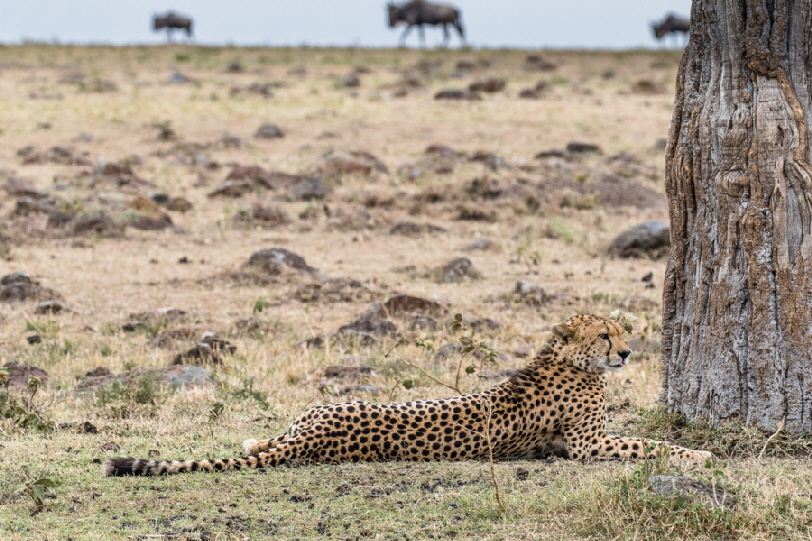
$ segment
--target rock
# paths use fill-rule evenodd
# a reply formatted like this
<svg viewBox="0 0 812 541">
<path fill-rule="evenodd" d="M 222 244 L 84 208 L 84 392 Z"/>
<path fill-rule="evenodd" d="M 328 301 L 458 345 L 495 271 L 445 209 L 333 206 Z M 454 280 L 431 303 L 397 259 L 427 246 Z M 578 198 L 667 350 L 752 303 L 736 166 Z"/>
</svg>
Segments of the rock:
<svg viewBox="0 0 812 541">
<path fill-rule="evenodd" d="M 330 278 L 317 280 L 315 282 L 302 285 L 292 294 L 292 298 L 300 302 L 307 303 L 363 303 L 372 302 L 382 297 L 382 293 L 369 282 L 365 283 L 348 278 Z"/>
<path fill-rule="evenodd" d="M 475 91 L 465 90 L 457 90 L 454 89 L 450 90 L 443 90 L 439 91 L 434 94 L 434 100 L 463 101 L 481 101 L 481 97 L 479 93 Z"/>
<path fill-rule="evenodd" d="M 397 334 L 397 327 L 393 322 L 386 320 L 380 320 L 361 318 L 353 322 L 345 325 L 338 329 L 337 334 L 353 333 L 368 334 L 378 336 L 393 336 Z"/>
<path fill-rule="evenodd" d="M 697 497 L 700 499 L 719 507 L 724 507 L 729 509 L 735 507 L 735 501 L 722 487 L 711 487 L 703 483 L 691 478 L 683 476 L 671 476 L 662 475 L 648 477 L 648 483 L 653 492 L 659 496 L 666 497 L 686 497 L 690 499 Z"/>
<path fill-rule="evenodd" d="M 11 387 L 26 389 L 28 386 L 29 377 L 38 377 L 42 384 L 47 384 L 49 379 L 47 372 L 41 368 L 11 361 L 2 366 L 8 369 Z"/>
<path fill-rule="evenodd" d="M 444 233 L 448 231 L 441 227 L 426 223 L 427 224 L 418 224 L 414 222 L 405 221 L 403 222 L 399 222 L 390 229 L 389 233 L 395 235 L 414 236 L 418 236 L 429 233 Z"/>
<path fill-rule="evenodd" d="M 62 295 L 52 289 L 38 285 L 29 283 L 16 282 L 0 286 L 0 302 L 7 302 L 5 303 L 18 302 L 37 301 L 41 302 L 50 301 L 62 301 Z"/>
<path fill-rule="evenodd" d="M 473 82 L 469 85 L 468 90 L 471 92 L 486 92 L 490 93 L 499 92 L 505 89 L 506 85 L 506 80 L 494 77 L 486 77 Z"/>
<path fill-rule="evenodd" d="M 176 355 L 169 366 L 182 365 L 189 361 L 193 364 L 214 364 L 223 365 L 222 353 L 233 354 L 237 348 L 228 341 L 220 337 L 212 331 L 208 331 L 203 333 L 200 339 L 194 347 L 183 353 Z"/>
<path fill-rule="evenodd" d="M 194 205 L 189 201 L 183 197 L 177 196 L 179 197 L 174 197 L 168 200 L 165 205 L 165 208 L 170 211 L 181 212 L 187 212 L 193 209 Z"/>
<path fill-rule="evenodd" d="M 284 137 L 284 133 L 276 124 L 266 123 L 261 125 L 255 133 L 253 138 L 264 139 L 269 139 L 280 138 Z"/>
<path fill-rule="evenodd" d="M 22 196 L 28 197 L 34 199 L 41 199 L 47 197 L 49 193 L 41 191 L 37 188 L 27 179 L 19 177 L 9 177 L 6 182 L 3 188 L 10 195 L 19 197 Z"/>
<path fill-rule="evenodd" d="M 254 226 L 255 225 L 270 228 L 286 224 L 290 222 L 290 218 L 287 212 L 279 206 L 267 206 L 260 203 L 256 203 L 249 209 L 244 209 L 237 212 L 232 218 L 232 222 Z"/>
<path fill-rule="evenodd" d="M 502 329 L 503 325 L 499 322 L 488 318 L 483 318 L 485 319 L 473 320 L 467 323 L 467 326 L 474 331 L 478 333 L 485 331 L 494 331 Z"/>
<path fill-rule="evenodd" d="M 201 367 L 185 365 L 175 365 L 165 368 L 159 368 L 139 367 L 115 376 L 111 374 L 88 375 L 78 383 L 75 389 L 76 393 L 92 391 L 106 385 L 116 382 L 126 386 L 131 380 L 135 381 L 145 378 L 155 379 L 159 385 L 184 389 L 190 389 L 198 387 L 216 387 L 210 372 Z"/>
<path fill-rule="evenodd" d="M 475 240 L 471 243 L 462 248 L 461 247 L 461 251 L 466 252 L 478 251 L 483 250 L 493 250 L 497 248 L 497 243 L 486 237 L 482 237 Z"/>
<path fill-rule="evenodd" d="M 113 375 L 112 371 L 108 368 L 104 366 L 95 367 L 95 368 L 85 373 L 84 377 L 92 377 L 109 376 Z"/>
<path fill-rule="evenodd" d="M 487 151 L 480 150 L 470 154 L 468 157 L 468 161 L 476 163 L 481 163 L 487 166 L 490 170 L 495 172 L 501 169 L 506 169 L 510 168 L 505 159 L 502 157 Z"/>
<path fill-rule="evenodd" d="M 409 330 L 414 331 L 436 331 L 439 327 L 439 326 L 436 320 L 430 317 L 425 317 L 419 316 L 410 322 L 409 326 Z"/>
<path fill-rule="evenodd" d="M 357 88 L 361 86 L 361 81 L 359 75 L 354 72 L 349 74 L 348 74 L 340 79 L 339 84 L 346 88 Z"/>
<path fill-rule="evenodd" d="M 623 258 L 648 256 L 654 258 L 661 257 L 667 254 L 670 247 L 670 233 L 669 226 L 663 222 L 653 221 L 646 221 L 625 231 L 611 242 L 607 252 L 610 256 Z"/>
<path fill-rule="evenodd" d="M 170 75 L 167 80 L 167 83 L 172 84 L 182 84 L 189 83 L 193 80 L 181 72 L 176 71 Z"/>
<path fill-rule="evenodd" d="M 317 276 L 321 276 L 321 272 L 317 269 L 307 265 L 304 258 L 283 248 L 272 248 L 257 251 L 252 254 L 247 262 L 247 266 L 260 268 L 270 275 L 279 275 L 287 270 L 292 270 L 298 272 Z"/>
<path fill-rule="evenodd" d="M 323 377 L 328 378 L 357 378 L 361 376 L 369 377 L 371 376 L 375 376 L 376 374 L 373 368 L 368 366 L 360 366 L 356 367 L 348 366 L 327 366 L 323 372 Z"/>
<path fill-rule="evenodd" d="M 323 156 L 324 163 L 321 168 L 324 175 L 329 178 L 340 177 L 345 174 L 360 174 L 365 176 L 369 176 L 376 172 L 387 174 L 389 173 L 389 169 L 382 161 L 372 154 L 363 150 L 354 150 L 347 152 L 329 152 Z"/>
<path fill-rule="evenodd" d="M 241 62 L 237 61 L 232 61 L 226 66 L 225 71 L 226 73 L 237 74 L 245 73 L 245 69 Z"/>
<path fill-rule="evenodd" d="M 29 274 L 24 272 L 19 271 L 3 276 L 0 280 L 0 285 L 20 284 L 35 285 L 35 281 L 31 278 Z"/>
<path fill-rule="evenodd" d="M 67 310 L 63 303 L 56 301 L 46 301 L 38 304 L 35 310 L 36 314 L 54 314 L 62 312 Z"/>
<path fill-rule="evenodd" d="M 148 343 L 151 347 L 164 348 L 172 346 L 176 341 L 185 340 L 191 340 L 199 331 L 199 329 L 186 327 L 188 328 L 167 329 L 162 331 L 152 340 Z"/>
<path fill-rule="evenodd" d="M 410 295 L 401 294 L 393 296 L 383 303 L 373 305 L 365 311 L 363 317 L 370 319 L 381 319 L 397 317 L 402 317 L 408 315 L 441 316 L 447 311 L 442 305 L 436 302 Z"/>
<path fill-rule="evenodd" d="M 534 54 L 532 55 L 528 55 L 525 60 L 525 65 L 522 67 L 526 70 L 551 71 L 555 70 L 557 66 L 553 63 L 546 60 L 539 55 Z"/>
<path fill-rule="evenodd" d="M 441 272 L 440 283 L 446 283 L 459 282 L 465 277 L 478 278 L 479 274 L 474 268 L 470 259 L 463 257 L 459 258 L 456 258 L 443 267 Z"/>
<path fill-rule="evenodd" d="M 660 94 L 665 92 L 665 88 L 664 85 L 655 83 L 649 80 L 639 80 L 632 84 L 631 89 L 631 93 L 646 94 Z"/>
<path fill-rule="evenodd" d="M 377 395 L 381 392 L 379 389 L 371 385 L 348 385 L 340 388 L 337 392 L 340 395 L 367 394 Z"/>
<path fill-rule="evenodd" d="M 526 358 L 533 357 L 534 353 L 534 349 L 530 346 L 526 345 L 522 345 L 515 348 L 512 352 L 512 356 L 516 358 Z"/>
<path fill-rule="evenodd" d="M 80 213 L 69 222 L 70 229 L 73 234 L 90 234 L 105 237 L 121 236 L 125 227 L 115 222 L 105 210 L 94 210 Z"/>
<path fill-rule="evenodd" d="M 537 91 L 533 89 L 524 89 L 519 92 L 518 96 L 520 99 L 524 99 L 537 100 L 541 99 L 541 94 Z"/>
<path fill-rule="evenodd" d="M 518 480 L 523 481 L 528 479 L 530 473 L 529 470 L 528 470 L 524 468 L 520 467 L 516 469 L 516 476 Z"/>
<path fill-rule="evenodd" d="M 293 201 L 320 201 L 333 192 L 332 187 L 321 178 L 317 177 L 310 177 L 294 185 L 290 189 L 290 196 Z"/>
<path fill-rule="evenodd" d="M 659 306 L 658 303 L 646 297 L 639 295 L 630 295 L 623 299 L 620 304 L 626 310 L 630 312 L 656 312 Z"/>
<path fill-rule="evenodd" d="M 445 344 L 438 349 L 437 349 L 433 358 L 433 362 L 438 362 L 446 360 L 450 358 L 461 354 L 462 348 L 461 344 L 457 342 Z"/>
<path fill-rule="evenodd" d="M 603 154 L 599 146 L 593 144 L 573 141 L 566 144 L 566 151 L 571 154 L 581 155 L 588 154 Z"/>
</svg>

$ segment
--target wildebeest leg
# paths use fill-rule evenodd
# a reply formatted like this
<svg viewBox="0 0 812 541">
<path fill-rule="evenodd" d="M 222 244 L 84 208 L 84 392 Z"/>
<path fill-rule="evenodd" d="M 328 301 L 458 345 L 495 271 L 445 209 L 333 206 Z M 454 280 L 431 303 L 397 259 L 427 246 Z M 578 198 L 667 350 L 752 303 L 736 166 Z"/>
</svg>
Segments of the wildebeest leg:
<svg viewBox="0 0 812 541">
<path fill-rule="evenodd" d="M 464 30 L 462 25 L 458 18 L 452 23 L 457 30 L 458 32 L 463 45 L 466 45 L 466 42 L 464 34 Z"/>
<path fill-rule="evenodd" d="M 418 31 L 420 39 L 421 44 L 422 48 L 426 46 L 424 28 L 422 24 L 416 26 L 418 26 Z"/>
<path fill-rule="evenodd" d="M 450 35 L 447 27 L 447 23 L 443 23 L 442 25 L 443 33 L 443 41 L 442 46 L 446 48 L 450 39 Z"/>
<path fill-rule="evenodd" d="M 410 31 L 412 27 L 412 25 L 407 25 L 399 40 L 399 47 L 404 47 L 406 38 Z"/>
</svg>

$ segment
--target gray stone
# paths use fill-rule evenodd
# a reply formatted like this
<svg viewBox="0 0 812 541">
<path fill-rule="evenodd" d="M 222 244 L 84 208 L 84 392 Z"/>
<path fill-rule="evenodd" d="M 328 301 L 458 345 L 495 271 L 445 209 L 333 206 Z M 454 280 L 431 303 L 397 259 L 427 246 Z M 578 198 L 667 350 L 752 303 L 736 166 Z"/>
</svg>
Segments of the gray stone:
<svg viewBox="0 0 812 541">
<path fill-rule="evenodd" d="M 292 186 L 290 190 L 291 199 L 295 201 L 320 201 L 333 192 L 332 187 L 319 177 L 310 177 Z"/>
<path fill-rule="evenodd" d="M 665 256 L 670 246 L 670 230 L 667 224 L 657 221 L 646 221 L 627 230 L 613 240 L 608 249 L 608 255 L 615 257 L 640 257 L 644 256 L 655 257 Z"/>
<path fill-rule="evenodd" d="M 269 123 L 265 123 L 260 126 L 254 135 L 255 138 L 264 139 L 269 139 L 280 138 L 284 137 L 284 132 L 275 124 Z"/>
<path fill-rule="evenodd" d="M 49 377 L 46 371 L 41 368 L 11 361 L 2 366 L 9 371 L 10 386 L 17 388 L 27 388 L 30 377 L 38 377 L 42 384 L 47 384 Z"/>
<path fill-rule="evenodd" d="M 648 478 L 649 485 L 656 495 L 664 497 L 697 497 L 701 500 L 719 507 L 732 508 L 735 504 L 734 498 L 727 494 L 725 490 L 720 487 L 712 487 L 689 477 L 681 476 L 664 476 L 652 476 Z"/>
</svg>

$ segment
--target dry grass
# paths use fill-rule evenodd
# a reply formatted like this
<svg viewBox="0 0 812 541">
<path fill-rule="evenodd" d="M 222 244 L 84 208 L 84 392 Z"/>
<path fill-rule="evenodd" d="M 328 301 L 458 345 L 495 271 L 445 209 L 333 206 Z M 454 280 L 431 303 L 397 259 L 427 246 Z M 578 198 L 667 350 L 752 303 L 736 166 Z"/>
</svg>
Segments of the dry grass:
<svg viewBox="0 0 812 541">
<path fill-rule="evenodd" d="M 35 406 L 59 427 L 52 433 L 21 429 L 11 420 L 0 420 L 0 538 L 13 540 L 142 538 L 241 539 L 333 537 L 339 539 L 657 539 L 807 539 L 812 492 L 804 442 L 772 441 L 764 459 L 756 459 L 767 437 L 739 429 L 718 433 L 677 420 L 655 407 L 659 377 L 657 351 L 662 261 L 607 259 L 604 248 L 621 230 L 646 219 L 667 219 L 665 206 L 646 209 L 602 205 L 571 192 L 551 196 L 532 209 L 509 200 L 473 204 L 492 213 L 490 221 L 458 221 L 459 202 L 417 203 L 411 196 L 447 186 L 456 195 L 474 177 L 504 182 L 593 182 L 610 168 L 605 157 L 622 151 L 635 154 L 646 174 L 632 174 L 632 183 L 661 193 L 662 156 L 653 143 L 666 135 L 672 96 L 630 94 L 631 84 L 643 79 L 672 88 L 678 57 L 670 52 L 551 52 L 544 55 L 559 66 L 553 73 L 523 71 L 525 51 L 409 51 L 333 49 L 240 49 L 184 47 L 105 48 L 27 46 L 0 48 L 0 179 L 23 175 L 41 189 L 88 208 L 117 209 L 99 200 L 133 197 L 110 186 L 93 190 L 79 173 L 91 167 L 22 164 L 15 151 L 21 147 L 67 145 L 113 163 L 134 154 L 142 159 L 135 172 L 163 192 L 191 200 L 194 210 L 170 215 L 182 233 L 133 231 L 119 238 L 72 237 L 45 231 L 43 215 L 14 216 L 15 196 L 1 195 L 4 233 L 13 239 L 11 260 L 0 261 L 1 274 L 23 269 L 63 295 L 72 312 L 49 316 L 34 314 L 35 303 L 0 304 L 0 358 L 43 367 L 52 379 L 35 397 Z M 178 457 L 234 456 L 242 439 L 275 436 L 302 409 L 319 402 L 357 398 L 382 402 L 446 396 L 450 391 L 396 358 L 407 357 L 436 379 L 452 381 L 459 357 L 436 362 L 412 341 L 420 332 L 403 330 L 403 340 L 369 347 L 339 343 L 309 350 L 296 345 L 354 320 L 368 305 L 357 303 L 301 303 L 290 299 L 296 284 L 240 285 L 220 277 L 239 269 L 253 251 L 272 247 L 291 249 L 327 275 L 372 282 L 383 297 L 403 292 L 445 302 L 451 312 L 429 336 L 437 347 L 458 339 L 451 331 L 451 315 L 498 320 L 502 327 L 477 334 L 505 354 L 491 372 L 525 364 L 510 353 L 520 346 L 540 347 L 551 325 L 578 312 L 609 313 L 635 294 L 650 301 L 633 341 L 641 355 L 611 383 L 612 432 L 670 438 L 711 448 L 727 460 L 688 473 L 733 492 L 738 503 L 731 511 L 653 496 L 645 487 L 647 473 L 675 469 L 647 463 L 580 464 L 561 460 L 494 464 L 506 514 L 498 508 L 487 463 L 351 464 L 152 479 L 106 479 L 93 461 L 115 455 Z M 227 131 L 242 138 L 242 148 L 203 150 L 210 159 L 295 173 L 311 171 L 325 151 L 367 150 L 385 162 L 392 174 L 341 177 L 326 202 L 332 218 L 321 215 L 317 203 L 289 202 L 277 192 L 260 192 L 230 201 L 206 196 L 228 173 L 189 165 L 166 153 L 175 143 L 158 141 L 154 124 L 168 121 L 183 142 L 212 143 Z M 184 326 L 219 332 L 239 348 L 215 372 L 218 389 L 179 393 L 147 385 L 76 396 L 73 385 L 89 370 L 102 365 L 117 373 L 136 366 L 163 366 L 192 341 L 164 350 L 149 345 L 159 330 Z M 413 181 L 394 173 L 401 164 L 418 162 L 432 142 L 470 153 L 481 149 L 503 157 L 512 167 L 494 172 L 479 163 L 458 163 L 450 175 L 427 174 Z M 536 153 L 574 140 L 597 143 L 605 154 L 576 162 L 567 174 L 537 168 Z M 378 395 L 334 396 L 344 383 L 321 385 L 323 367 L 348 363 L 373 366 L 377 374 L 360 380 L 381 390 Z M 507 78 L 508 90 L 476 102 L 434 102 L 433 91 L 459 87 L 484 74 Z M 292 221 L 270 229 L 232 226 L 231 216 L 257 202 L 282 206 Z M 151 326 L 133 334 L 119 330 L 130 314 L 174 305 L 190 314 L 182 323 Z M 438 73 L 421 77 L 426 86 L 399 99 L 389 96 L 403 69 L 423 60 L 444 62 Z M 521 278 L 542 285 L 553 298 L 543 305 L 484 301 L 510 294 Z M 469 256 L 481 277 L 456 283 L 439 283 L 434 269 L 461 255 Z M 59 481 L 39 513 L 16 488 L 39 474 Z M 100 93 L 57 81 L 73 71 L 117 84 L 118 91 Z M 389 235 L 390 225 L 405 220 L 438 225 L 448 232 L 410 237 Z M 271 97 L 230 97 L 231 86 L 286 81 Z M 371 198 L 390 201 L 389 208 L 368 207 L 375 220 L 359 225 L 336 220 L 357 210 Z M 491 67 L 460 79 L 449 77 L 457 60 L 489 59 Z M 359 89 L 343 89 L 335 81 L 358 64 L 370 67 Z M 236 333 L 234 322 L 255 315 L 268 324 L 264 335 Z M 250 137 L 262 122 L 275 122 L 287 133 L 283 139 L 261 140 Z M 541 100 L 519 100 L 517 93 L 543 79 L 552 85 Z M 496 248 L 465 253 L 458 250 L 481 236 L 491 238 Z M 465 392 L 495 383 L 476 374 L 460 378 Z M 188 84 L 166 84 L 173 66 L 194 80 Z M 226 74 L 226 66 L 239 59 L 246 73 Z M 96 434 L 76 433 L 85 420 L 99 428 Z M 31 347 L 24 338 L 36 330 L 44 341 Z M 651 271 L 656 288 L 648 290 L 640 279 Z M 95 136 L 92 142 L 72 141 L 83 131 Z M 287 75 L 290 67 L 306 66 L 306 75 Z M 109 441 L 121 449 L 102 450 Z"/>
</svg>

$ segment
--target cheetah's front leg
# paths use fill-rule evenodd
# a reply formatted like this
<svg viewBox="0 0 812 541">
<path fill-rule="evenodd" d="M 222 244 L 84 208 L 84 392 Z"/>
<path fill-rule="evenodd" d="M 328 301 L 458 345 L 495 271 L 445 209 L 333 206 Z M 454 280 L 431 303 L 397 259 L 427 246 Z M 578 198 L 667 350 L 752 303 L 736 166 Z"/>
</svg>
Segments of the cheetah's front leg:
<svg viewBox="0 0 812 541">
<path fill-rule="evenodd" d="M 692 450 L 669 444 L 665 442 L 641 438 L 612 436 L 596 437 L 591 440 L 583 439 L 571 439 L 564 437 L 569 440 L 570 457 L 574 458 L 603 460 L 608 459 L 621 459 L 656 458 L 666 451 L 670 461 L 680 461 L 703 462 L 714 457 L 711 452 L 702 450 Z"/>
</svg>

